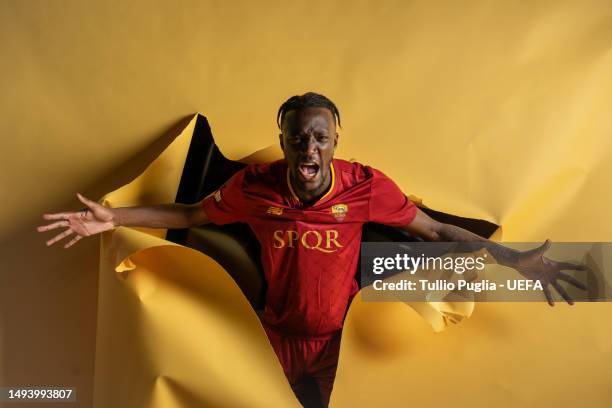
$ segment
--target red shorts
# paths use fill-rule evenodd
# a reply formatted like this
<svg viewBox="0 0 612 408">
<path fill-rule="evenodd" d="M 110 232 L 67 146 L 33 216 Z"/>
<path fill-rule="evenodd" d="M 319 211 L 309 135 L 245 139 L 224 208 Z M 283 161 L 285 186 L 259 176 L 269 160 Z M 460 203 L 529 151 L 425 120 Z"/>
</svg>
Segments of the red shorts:
<svg viewBox="0 0 612 408">
<path fill-rule="evenodd" d="M 330 338 L 322 339 L 308 339 L 285 336 L 267 325 L 263 324 L 265 330 L 287 378 L 298 399 L 307 398 L 304 394 L 308 390 L 304 380 L 309 377 L 316 381 L 324 408 L 328 405 L 335 377 L 339 354 L 341 335 L 340 330 Z"/>
</svg>

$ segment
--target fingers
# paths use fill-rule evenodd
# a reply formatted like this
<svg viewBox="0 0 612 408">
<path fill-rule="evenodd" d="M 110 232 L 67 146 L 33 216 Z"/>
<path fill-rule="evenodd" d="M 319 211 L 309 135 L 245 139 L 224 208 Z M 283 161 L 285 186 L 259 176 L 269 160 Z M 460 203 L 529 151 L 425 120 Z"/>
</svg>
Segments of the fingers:
<svg viewBox="0 0 612 408">
<path fill-rule="evenodd" d="M 57 235 L 53 238 L 49 240 L 46 242 L 47 246 L 49 246 L 62 239 L 70 235 L 74 232 L 74 231 L 70 228 L 65 231 Z"/>
<path fill-rule="evenodd" d="M 72 240 L 65 245 L 64 244 L 64 248 L 68 248 L 77 242 L 82 238 L 82 236 L 77 234 Z"/>
<path fill-rule="evenodd" d="M 69 226 L 69 222 L 65 220 L 61 220 L 63 221 L 58 221 L 54 223 L 42 226 L 38 226 L 37 229 L 38 232 L 48 231 L 56 228 L 63 227 L 67 227 Z"/>
<path fill-rule="evenodd" d="M 560 270 L 586 270 L 588 269 L 586 265 L 580 264 L 574 264 L 567 262 L 557 262 L 557 264 Z"/>
<path fill-rule="evenodd" d="M 543 287 L 543 291 L 548 302 L 548 303 L 551 307 L 554 306 L 554 302 L 552 296 L 552 295 L 547 285 L 544 285 Z"/>
<path fill-rule="evenodd" d="M 551 241 L 549 239 L 545 239 L 547 240 L 540 246 L 536 248 L 529 250 L 526 251 L 522 253 L 523 257 L 527 258 L 536 257 L 542 257 L 545 252 L 549 249 L 551 245 Z"/>
<path fill-rule="evenodd" d="M 535 251 L 539 254 L 542 255 L 550 248 L 551 244 L 551 243 L 550 239 L 546 239 L 545 242 Z"/>
<path fill-rule="evenodd" d="M 573 305 L 574 303 L 571 298 L 565 290 L 558 282 L 554 281 L 551 282 L 552 285 L 562 297 L 569 305 Z"/>
<path fill-rule="evenodd" d="M 561 272 L 557 274 L 557 279 L 560 279 L 574 285 L 575 286 L 580 289 L 585 290 L 587 289 L 586 285 L 581 282 L 577 279 L 572 276 L 565 274 Z"/>
<path fill-rule="evenodd" d="M 96 204 L 98 204 L 97 203 L 83 196 L 79 193 L 76 193 L 77 196 L 80 201 L 88 207 L 90 208 Z"/>
<path fill-rule="evenodd" d="M 79 215 L 79 212 L 63 212 L 61 213 L 43 214 L 43 219 L 49 220 L 60 219 L 66 219 L 72 216 Z M 92 210 L 99 204 L 97 202 L 90 200 L 78 193 L 77 192 L 77 196 L 80 201 L 87 206 L 87 209 Z"/>
<path fill-rule="evenodd" d="M 64 212 L 64 213 L 44 214 L 43 215 L 43 219 L 49 220 L 58 219 L 66 219 L 70 217 L 72 215 L 77 214 L 73 212 Z"/>
</svg>

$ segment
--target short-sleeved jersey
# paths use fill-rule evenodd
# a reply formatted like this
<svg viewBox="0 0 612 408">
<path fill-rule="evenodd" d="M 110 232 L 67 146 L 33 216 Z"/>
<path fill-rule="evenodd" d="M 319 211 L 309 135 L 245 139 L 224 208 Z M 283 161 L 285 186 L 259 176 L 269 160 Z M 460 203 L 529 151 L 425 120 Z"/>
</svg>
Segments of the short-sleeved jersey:
<svg viewBox="0 0 612 408">
<path fill-rule="evenodd" d="M 215 225 L 242 221 L 250 226 L 261 245 L 261 259 L 268 286 L 263 321 L 277 330 L 291 336 L 310 338 L 315 337 L 324 338 L 341 329 L 349 300 L 358 290 L 355 275 L 358 262 L 363 223 L 373 222 L 394 226 L 408 225 L 416 216 L 416 207 L 392 180 L 376 169 L 357 163 L 334 159 L 331 165 L 332 182 L 326 194 L 313 204 L 306 206 L 302 204 L 292 188 L 288 166 L 284 160 L 264 164 L 250 165 L 237 173 L 217 191 L 204 199 L 203 206 L 208 217 Z"/>
</svg>

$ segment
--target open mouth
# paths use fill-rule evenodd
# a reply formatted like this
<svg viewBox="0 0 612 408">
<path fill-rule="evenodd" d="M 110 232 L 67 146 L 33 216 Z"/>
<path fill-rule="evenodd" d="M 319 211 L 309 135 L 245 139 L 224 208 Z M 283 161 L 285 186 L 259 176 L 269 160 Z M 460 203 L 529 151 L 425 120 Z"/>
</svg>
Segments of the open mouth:
<svg viewBox="0 0 612 408">
<path fill-rule="evenodd" d="M 314 179 L 317 175 L 319 171 L 319 165 L 315 163 L 311 162 L 301 162 L 297 168 L 298 172 L 298 176 L 304 181 L 310 181 Z"/>
</svg>

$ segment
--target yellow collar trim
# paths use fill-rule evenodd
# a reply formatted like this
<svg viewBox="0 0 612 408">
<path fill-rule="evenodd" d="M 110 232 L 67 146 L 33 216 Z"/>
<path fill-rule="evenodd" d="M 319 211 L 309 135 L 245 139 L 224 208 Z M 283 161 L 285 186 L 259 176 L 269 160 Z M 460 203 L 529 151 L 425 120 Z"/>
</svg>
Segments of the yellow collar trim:
<svg viewBox="0 0 612 408">
<path fill-rule="evenodd" d="M 331 182 L 327 192 L 321 197 L 317 200 L 317 202 L 321 201 L 329 195 L 330 195 L 333 190 L 335 183 L 335 172 L 333 164 L 333 159 L 330 164 L 331 176 Z M 295 192 L 292 186 L 290 175 L 290 170 L 288 166 L 287 167 L 286 178 L 289 189 L 293 197 L 299 202 L 301 201 Z"/>
</svg>

